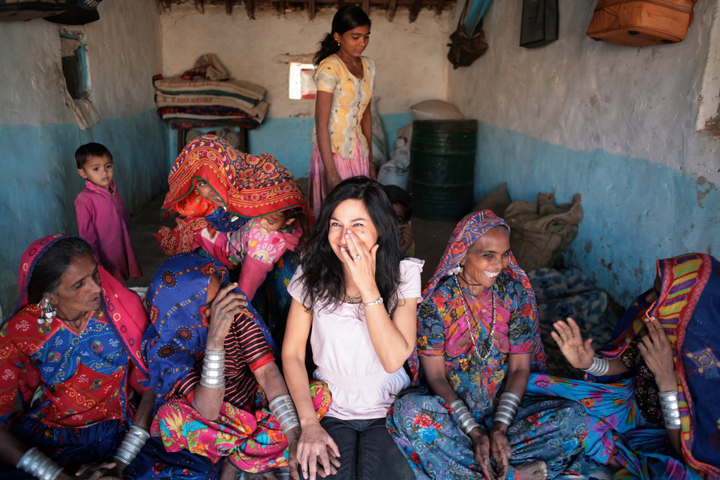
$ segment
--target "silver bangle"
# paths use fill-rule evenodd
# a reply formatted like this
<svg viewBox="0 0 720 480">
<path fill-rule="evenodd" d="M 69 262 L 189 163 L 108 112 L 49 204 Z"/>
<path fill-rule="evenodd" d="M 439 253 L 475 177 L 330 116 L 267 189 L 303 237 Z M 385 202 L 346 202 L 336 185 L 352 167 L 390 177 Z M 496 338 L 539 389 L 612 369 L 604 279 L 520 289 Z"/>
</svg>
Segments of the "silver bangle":
<svg viewBox="0 0 720 480">
<path fill-rule="evenodd" d="M 666 429 L 673 430 L 681 429 L 681 422 L 678 399 L 678 393 L 675 389 L 674 391 L 663 392 L 659 392 L 660 402 Z"/>
<path fill-rule="evenodd" d="M 292 398 L 289 394 L 284 394 L 277 397 L 270 402 L 269 408 L 280 424 L 283 431 L 286 434 L 295 427 L 300 426 L 299 420 Z"/>
<path fill-rule="evenodd" d="M 55 480 L 61 472 L 62 468 L 45 455 L 35 446 L 26 451 L 18 462 L 16 468 L 23 471 L 28 474 L 41 480 Z"/>
<path fill-rule="evenodd" d="M 368 306 L 379 305 L 384 303 L 384 301 L 382 297 L 379 297 L 378 299 L 372 302 L 364 303 L 361 304 L 364 306 Z"/>
<path fill-rule="evenodd" d="M 502 423 L 510 427 L 514 421 L 514 420 L 521 402 L 520 398 L 512 392 L 503 392 L 500 398 L 500 400 L 495 412 L 494 421 Z"/>
<path fill-rule="evenodd" d="M 130 465 L 140 452 L 147 441 L 150 437 L 150 435 L 146 430 L 136 425 L 130 426 L 130 428 L 116 452 L 113 459 L 126 465 Z"/>
<path fill-rule="evenodd" d="M 450 404 L 450 406 L 457 416 L 457 420 L 460 428 L 467 436 L 473 430 L 481 427 L 470 412 L 468 407 L 462 399 L 458 399 Z"/>
<path fill-rule="evenodd" d="M 591 366 L 586 369 L 580 369 L 587 373 L 592 375 L 596 377 L 600 377 L 606 375 L 609 368 L 609 360 L 598 356 L 594 356 Z"/>
<path fill-rule="evenodd" d="M 203 360 L 203 365 L 200 382 L 200 385 L 206 388 L 219 388 L 224 386 L 225 382 L 224 365 L 225 367 L 225 351 L 207 350 L 206 349 Z"/>
</svg>

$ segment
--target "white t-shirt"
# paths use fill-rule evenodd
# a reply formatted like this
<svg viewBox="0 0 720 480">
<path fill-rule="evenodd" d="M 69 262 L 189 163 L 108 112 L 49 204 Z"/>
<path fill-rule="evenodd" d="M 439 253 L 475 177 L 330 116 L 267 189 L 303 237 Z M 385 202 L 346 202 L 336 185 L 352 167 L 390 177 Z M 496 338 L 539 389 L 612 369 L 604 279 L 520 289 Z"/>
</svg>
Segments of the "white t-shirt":
<svg viewBox="0 0 720 480">
<path fill-rule="evenodd" d="M 313 377 L 327 383 L 331 392 L 333 401 L 327 416 L 346 420 L 383 418 L 399 392 L 410 384 L 410 379 L 402 367 L 394 373 L 386 373 L 372 345 L 362 304 L 343 303 L 334 309 L 315 306 L 313 310 L 311 341 L 314 362 L 317 366 Z M 400 262 L 400 281 L 397 298 L 399 302 L 407 298 L 414 298 L 421 303 L 421 274 L 424 261 L 408 258 Z M 288 287 L 288 291 L 293 298 L 303 304 L 304 288 L 298 280 L 303 271 L 299 266 Z"/>
</svg>

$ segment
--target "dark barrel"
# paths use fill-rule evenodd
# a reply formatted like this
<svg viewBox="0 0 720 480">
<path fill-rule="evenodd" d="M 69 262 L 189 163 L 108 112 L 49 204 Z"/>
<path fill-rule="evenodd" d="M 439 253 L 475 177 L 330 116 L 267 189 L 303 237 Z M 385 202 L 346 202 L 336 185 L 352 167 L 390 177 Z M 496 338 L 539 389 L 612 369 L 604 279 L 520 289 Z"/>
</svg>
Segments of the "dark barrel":
<svg viewBox="0 0 720 480">
<path fill-rule="evenodd" d="M 468 213 L 472 208 L 474 194 L 477 128 L 477 120 L 419 120 L 413 122 L 411 149 L 410 180 L 409 185 L 413 198 L 413 207 L 417 217 L 434 220 L 456 220 Z"/>
</svg>

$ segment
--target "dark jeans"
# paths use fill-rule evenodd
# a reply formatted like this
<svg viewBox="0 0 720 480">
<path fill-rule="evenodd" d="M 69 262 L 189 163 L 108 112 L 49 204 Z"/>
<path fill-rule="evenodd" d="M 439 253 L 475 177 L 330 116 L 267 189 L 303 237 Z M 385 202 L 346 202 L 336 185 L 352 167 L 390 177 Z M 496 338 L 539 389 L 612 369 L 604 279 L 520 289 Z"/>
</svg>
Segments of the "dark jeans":
<svg viewBox="0 0 720 480">
<path fill-rule="evenodd" d="M 326 416 L 321 422 L 321 426 L 325 429 L 339 447 L 341 467 L 336 475 L 329 478 L 341 480 L 414 480 L 414 475 L 406 459 L 394 442 L 387 430 L 384 418 L 364 420 L 342 420 Z"/>
</svg>

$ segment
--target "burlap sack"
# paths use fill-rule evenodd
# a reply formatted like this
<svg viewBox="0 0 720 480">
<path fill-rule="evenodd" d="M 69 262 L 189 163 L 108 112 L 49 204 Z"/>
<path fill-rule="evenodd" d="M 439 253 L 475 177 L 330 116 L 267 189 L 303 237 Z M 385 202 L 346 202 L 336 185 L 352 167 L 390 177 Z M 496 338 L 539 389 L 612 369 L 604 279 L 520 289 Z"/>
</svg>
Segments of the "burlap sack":
<svg viewBox="0 0 720 480">
<path fill-rule="evenodd" d="M 556 206 L 555 195 L 539 193 L 537 202 L 517 201 L 510 204 L 505 211 L 504 217 L 511 229 L 511 236 L 510 241 L 512 250 L 520 266 L 527 271 L 539 268 L 554 268 L 558 256 L 577 236 L 579 229 L 578 225 L 582 220 L 581 194 L 575 194 L 572 203 Z"/>
<path fill-rule="evenodd" d="M 506 209 L 512 202 L 507 189 L 507 182 L 505 182 L 484 198 L 472 209 L 472 212 L 480 212 L 484 210 L 490 210 L 499 217 L 504 218 Z"/>
</svg>

